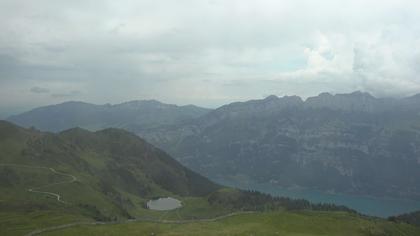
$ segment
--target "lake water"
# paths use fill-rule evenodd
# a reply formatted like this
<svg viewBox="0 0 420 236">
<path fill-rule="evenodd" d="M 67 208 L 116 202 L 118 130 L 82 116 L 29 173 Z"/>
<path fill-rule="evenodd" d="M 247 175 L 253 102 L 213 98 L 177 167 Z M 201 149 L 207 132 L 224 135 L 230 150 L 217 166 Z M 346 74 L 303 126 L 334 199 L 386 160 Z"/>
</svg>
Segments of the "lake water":
<svg viewBox="0 0 420 236">
<path fill-rule="evenodd" d="M 162 211 L 171 210 L 181 207 L 182 205 L 181 201 L 171 197 L 167 197 L 165 198 L 159 198 L 155 200 L 150 200 L 147 202 L 147 206 L 149 209 Z"/>
<path fill-rule="evenodd" d="M 376 198 L 375 197 L 352 195 L 327 193 L 311 189 L 299 189 L 283 188 L 270 183 L 265 184 L 253 183 L 240 184 L 222 180 L 216 180 L 220 183 L 232 187 L 251 190 L 255 190 L 277 196 L 282 196 L 297 199 L 305 199 L 315 203 L 332 203 L 338 205 L 343 205 L 358 211 L 360 213 L 373 216 L 384 217 L 420 210 L 420 201 L 404 199 Z"/>
</svg>

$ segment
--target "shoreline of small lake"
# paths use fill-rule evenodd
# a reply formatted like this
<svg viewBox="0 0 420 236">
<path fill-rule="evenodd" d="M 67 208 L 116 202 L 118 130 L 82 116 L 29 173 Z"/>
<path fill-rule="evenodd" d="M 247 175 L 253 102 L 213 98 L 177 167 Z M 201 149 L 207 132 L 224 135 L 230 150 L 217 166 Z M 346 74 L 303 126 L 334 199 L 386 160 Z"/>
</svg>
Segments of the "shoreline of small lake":
<svg viewBox="0 0 420 236">
<path fill-rule="evenodd" d="M 162 211 L 173 210 L 182 207 L 182 203 L 180 200 L 170 197 L 164 197 L 162 198 L 154 199 L 147 201 L 147 208 L 153 210 Z"/>
</svg>

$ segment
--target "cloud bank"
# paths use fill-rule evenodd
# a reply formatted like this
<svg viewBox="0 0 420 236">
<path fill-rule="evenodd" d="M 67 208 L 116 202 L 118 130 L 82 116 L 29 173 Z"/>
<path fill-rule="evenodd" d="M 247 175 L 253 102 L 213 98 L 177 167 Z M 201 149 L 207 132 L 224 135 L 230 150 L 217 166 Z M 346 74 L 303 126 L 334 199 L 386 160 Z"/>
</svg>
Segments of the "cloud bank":
<svg viewBox="0 0 420 236">
<path fill-rule="evenodd" d="M 127 1 L 1 0 L 0 6 L 0 111 L 13 107 L 29 107 L 61 102 L 67 100 L 80 100 L 98 103 L 112 103 L 136 99 L 157 99 L 166 102 L 184 104 L 191 103 L 212 107 L 233 101 L 261 97 L 269 94 L 311 96 L 323 92 L 339 93 L 360 90 L 369 92 L 376 96 L 405 96 L 420 92 L 420 3 L 416 1 L 332 1 L 281 1 L 271 0 L 225 1 L 221 0 L 145 1 Z"/>
</svg>

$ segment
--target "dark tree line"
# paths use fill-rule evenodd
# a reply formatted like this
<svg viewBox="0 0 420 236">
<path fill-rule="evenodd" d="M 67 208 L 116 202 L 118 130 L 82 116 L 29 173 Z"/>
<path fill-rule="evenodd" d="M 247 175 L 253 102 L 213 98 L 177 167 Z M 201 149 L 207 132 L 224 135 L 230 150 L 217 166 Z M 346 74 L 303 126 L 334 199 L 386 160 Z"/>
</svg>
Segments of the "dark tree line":
<svg viewBox="0 0 420 236">
<path fill-rule="evenodd" d="M 418 226 L 420 226 L 420 211 L 415 211 L 417 212 L 413 212 L 400 215 L 396 216 L 392 216 L 387 219 L 394 222 L 402 222 Z"/>
<path fill-rule="evenodd" d="M 343 211 L 357 214 L 358 213 L 354 210 L 344 206 L 338 206 L 333 204 L 317 203 L 312 203 L 303 199 L 293 199 L 286 197 L 277 197 L 256 191 L 240 190 L 234 190 L 232 191 L 219 191 L 210 195 L 208 199 L 209 203 L 213 205 L 220 205 L 234 210 L 253 211 L 265 211 L 285 209 L 288 210 L 304 210 L 327 211 Z"/>
</svg>

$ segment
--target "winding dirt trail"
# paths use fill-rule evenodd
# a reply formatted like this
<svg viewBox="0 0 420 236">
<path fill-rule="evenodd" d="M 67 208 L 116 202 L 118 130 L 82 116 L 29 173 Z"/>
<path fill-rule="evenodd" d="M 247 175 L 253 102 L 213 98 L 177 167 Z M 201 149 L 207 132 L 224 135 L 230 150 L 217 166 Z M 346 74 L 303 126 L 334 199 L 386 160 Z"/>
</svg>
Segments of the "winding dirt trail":
<svg viewBox="0 0 420 236">
<path fill-rule="evenodd" d="M 67 180 L 53 183 L 45 185 L 34 187 L 27 189 L 27 191 L 33 193 L 37 193 L 49 195 L 54 197 L 57 201 L 66 204 L 68 203 L 62 200 L 62 196 L 58 193 L 49 192 L 45 191 L 39 191 L 39 189 L 63 184 L 69 184 L 74 182 L 77 181 L 77 177 L 74 176 L 70 174 L 62 173 L 57 171 L 53 168 L 41 166 L 22 165 L 18 164 L 10 164 L 0 163 L 0 166 L 5 166 L 22 168 L 43 169 L 53 172 L 55 174 L 71 178 L 70 180 Z"/>
<path fill-rule="evenodd" d="M 220 216 L 212 218 L 205 219 L 177 220 L 165 220 L 163 219 L 167 212 L 157 220 L 151 219 L 131 219 L 123 221 L 115 222 L 103 222 L 99 221 L 89 222 L 77 222 L 66 224 L 49 227 L 35 230 L 24 235 L 27 236 L 31 236 L 38 235 L 45 232 L 53 231 L 67 228 L 84 225 L 103 225 L 122 224 L 136 222 L 144 222 L 166 224 L 183 224 L 199 222 L 212 222 L 238 215 L 249 214 L 256 213 L 253 211 L 243 211 L 241 212 L 235 212 Z M 8 164 L 0 163 L 0 166 L 6 166 L 22 168 L 44 169 L 52 172 L 55 174 L 71 178 L 70 180 L 62 181 L 49 184 L 41 186 L 29 188 L 27 191 L 33 193 L 39 193 L 49 195 L 55 197 L 57 201 L 66 204 L 68 203 L 60 199 L 63 197 L 58 193 L 48 192 L 44 191 L 40 191 L 37 189 L 63 184 L 69 184 L 77 181 L 77 177 L 70 174 L 62 173 L 55 170 L 54 168 L 41 166 L 20 165 L 18 164 Z M 179 218 L 179 213 L 177 213 Z"/>
</svg>

